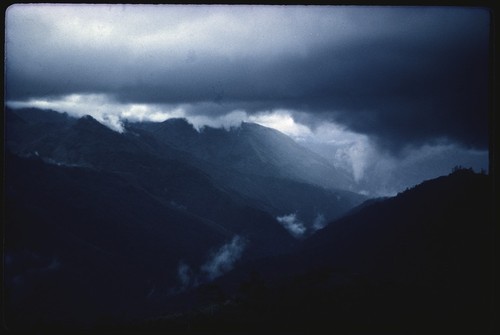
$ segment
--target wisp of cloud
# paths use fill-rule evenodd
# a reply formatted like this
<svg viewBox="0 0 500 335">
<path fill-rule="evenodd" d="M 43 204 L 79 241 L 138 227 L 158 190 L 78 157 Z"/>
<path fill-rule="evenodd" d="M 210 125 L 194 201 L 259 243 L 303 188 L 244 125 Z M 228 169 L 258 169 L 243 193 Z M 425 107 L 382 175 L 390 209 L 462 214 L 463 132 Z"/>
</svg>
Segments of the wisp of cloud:
<svg viewBox="0 0 500 335">
<path fill-rule="evenodd" d="M 303 236 L 306 231 L 306 227 L 304 225 L 297 217 L 296 213 L 292 213 L 290 214 L 276 217 L 277 221 L 282 224 L 285 229 L 293 236 L 297 238 L 299 238 Z"/>
<path fill-rule="evenodd" d="M 322 213 L 318 213 L 314 220 L 313 225 L 314 232 L 321 229 L 324 228 L 327 224 L 325 217 Z"/>
<path fill-rule="evenodd" d="M 240 259 L 242 255 L 247 243 L 245 239 L 237 235 L 235 235 L 229 242 L 223 245 L 214 252 L 210 254 L 206 262 L 201 265 L 199 269 L 193 269 L 190 265 L 183 261 L 180 261 L 177 270 L 177 277 L 179 284 L 177 287 L 171 289 L 170 292 L 174 294 L 185 291 L 190 288 L 196 287 L 205 282 L 210 282 L 231 270 L 236 262 Z"/>
<path fill-rule="evenodd" d="M 233 268 L 235 262 L 240 259 L 243 252 L 245 248 L 246 244 L 245 240 L 240 237 L 241 236 L 235 235 L 230 242 L 224 245 L 220 248 L 213 254 L 211 256 L 206 263 L 201 266 L 201 271 L 205 274 L 209 281 L 213 280 L 216 278 L 229 271 Z"/>
<path fill-rule="evenodd" d="M 180 289 L 182 291 L 189 287 L 191 285 L 194 278 L 192 271 L 189 265 L 184 262 L 181 261 L 178 267 L 178 278 L 181 286 Z"/>
</svg>

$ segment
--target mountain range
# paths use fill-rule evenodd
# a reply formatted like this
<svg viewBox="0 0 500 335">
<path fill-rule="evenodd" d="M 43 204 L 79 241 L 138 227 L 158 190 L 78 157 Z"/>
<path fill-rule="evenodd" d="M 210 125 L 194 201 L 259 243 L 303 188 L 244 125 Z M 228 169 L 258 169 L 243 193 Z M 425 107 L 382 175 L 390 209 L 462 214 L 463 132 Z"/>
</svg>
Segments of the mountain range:
<svg viewBox="0 0 500 335">
<path fill-rule="evenodd" d="M 211 280 L 229 270 L 238 261 L 285 253 L 299 243 L 297 239 L 307 235 L 361 202 L 364 197 L 348 191 L 320 187 L 307 180 L 301 180 L 281 167 L 293 164 L 295 153 L 326 170 L 329 166 L 282 134 L 257 125 L 243 125 L 238 136 L 237 130 L 209 129 L 199 133 L 183 120 L 171 120 L 157 124 L 127 124 L 125 132 L 119 133 L 109 129 L 90 116 L 75 118 L 63 113 L 34 109 L 6 110 L 6 253 L 8 268 L 20 269 L 21 273 L 13 272 L 7 281 L 12 292 L 21 292 L 28 297 L 26 301 L 14 294 L 13 305 L 23 308 L 26 319 L 43 309 L 47 320 L 65 315 L 66 319 L 78 318 L 78 314 L 63 307 L 83 298 L 82 309 L 95 311 L 95 319 L 119 301 L 124 313 L 135 313 L 134 305 L 150 305 L 175 291 Z M 218 155 L 201 156 L 198 144 L 183 147 L 180 143 L 189 143 L 187 137 L 205 144 L 205 150 L 220 148 Z M 293 152 L 274 157 L 279 148 L 284 146 Z M 253 165 L 259 174 L 253 174 L 242 159 Z M 193 272 L 192 279 L 186 280 L 183 268 Z M 38 291 L 46 292 L 35 300 L 30 296 Z M 39 272 L 45 273 L 46 280 L 38 278 Z M 278 221 L 288 215 L 294 220 Z M 114 287 L 113 282 L 120 282 L 120 287 Z M 203 138 L 208 132 L 212 138 Z"/>
<path fill-rule="evenodd" d="M 162 122 L 124 122 L 124 132 L 113 131 L 90 116 L 76 118 L 60 112 L 35 109 L 5 109 L 5 240 L 4 244 L 5 318 L 12 328 L 21 330 L 46 329 L 51 333 L 74 331 L 76 327 L 124 332 L 215 330 L 296 330 L 306 327 L 344 332 L 426 331 L 434 326 L 444 331 L 454 317 L 464 319 L 457 329 L 487 329 L 491 284 L 492 210 L 490 176 L 463 170 L 424 183 L 393 198 L 370 200 L 354 191 L 354 179 L 276 130 L 248 123 L 228 129 L 204 128 L 197 130 L 184 119 L 172 119 Z M 435 321 L 438 312 L 443 318 Z"/>
<path fill-rule="evenodd" d="M 132 170 L 142 160 L 168 160 L 170 165 L 184 171 L 195 170 L 200 174 L 206 174 L 207 180 L 228 191 L 246 197 L 251 204 L 276 216 L 294 214 L 304 225 L 309 233 L 315 230 L 314 225 L 320 217 L 324 223 L 338 217 L 354 206 L 364 201 L 366 197 L 350 191 L 353 182 L 352 177 L 335 168 L 319 156 L 297 144 L 291 139 L 275 130 L 254 124 L 245 124 L 229 130 L 206 127 L 199 132 L 183 119 L 173 119 L 158 123 L 125 123 L 125 132 L 121 134 L 107 128 L 89 116 L 78 119 L 53 111 L 42 111 L 35 109 L 7 110 L 6 147 L 21 156 L 38 155 L 48 162 L 64 165 L 91 167 L 116 171 L 120 169 L 136 177 L 150 174 Z M 148 164 L 165 170 L 162 162 Z"/>
</svg>

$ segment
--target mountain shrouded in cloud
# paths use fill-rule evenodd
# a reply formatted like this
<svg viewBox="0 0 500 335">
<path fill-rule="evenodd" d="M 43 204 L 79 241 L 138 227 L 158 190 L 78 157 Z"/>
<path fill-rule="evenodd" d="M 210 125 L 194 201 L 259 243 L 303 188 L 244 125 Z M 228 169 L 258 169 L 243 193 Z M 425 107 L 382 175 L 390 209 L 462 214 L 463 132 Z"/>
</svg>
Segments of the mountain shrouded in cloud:
<svg viewBox="0 0 500 335">
<path fill-rule="evenodd" d="M 308 126 L 321 121 L 337 122 L 356 132 L 368 135 L 379 145 L 390 150 L 398 150 L 409 145 L 419 146 L 434 140 L 443 139 L 468 147 L 485 150 L 488 144 L 487 123 L 489 103 L 489 13 L 487 9 L 468 7 L 243 6 L 21 5 L 8 7 L 6 19 L 6 101 L 41 105 L 67 101 L 68 97 L 102 96 L 100 104 L 114 105 L 107 112 L 122 116 L 141 104 L 153 112 L 159 109 L 166 113 L 181 108 L 188 116 L 204 115 L 210 118 L 241 110 L 249 114 L 283 109 L 310 115 Z"/>
<path fill-rule="evenodd" d="M 351 327 L 350 333 L 408 330 L 405 321 L 425 332 L 434 322 L 443 329 L 457 318 L 467 330 L 488 318 L 489 248 L 492 214 L 489 138 L 491 104 L 491 12 L 486 7 L 133 5 L 14 4 L 7 9 L 5 25 L 5 237 L 4 242 L 5 318 L 14 329 L 58 334 L 96 328 L 108 333 L 130 325 L 126 333 L 210 330 L 259 329 L 270 320 L 279 332 L 307 327 L 332 328 L 332 334 Z"/>
<path fill-rule="evenodd" d="M 489 30 L 490 14 L 486 8 L 462 7 L 271 6 L 27 5 L 12 5 L 6 12 L 6 102 L 12 106 L 47 108 L 83 116 L 87 114 L 116 130 L 123 131 L 123 120 L 163 121 L 168 118 L 185 117 L 198 128 L 206 125 L 228 127 L 245 122 L 254 122 L 275 128 L 303 141 L 305 145 L 344 168 L 372 194 L 392 194 L 419 181 L 448 172 L 450 167 L 467 162 L 476 157 L 474 167 L 488 169 L 489 53 Z M 445 167 L 433 168 L 425 173 L 398 184 L 389 177 L 377 178 L 384 170 L 403 175 L 400 166 L 415 152 L 422 158 L 444 146 L 452 149 L 443 153 L 448 162 Z M 324 136 L 326 129 L 341 136 Z M 377 185 L 366 182 L 375 179 L 384 180 Z"/>
<path fill-rule="evenodd" d="M 184 119 L 172 119 L 159 123 L 154 122 L 132 123 L 127 125 L 128 129 L 143 129 L 149 131 L 157 139 L 177 149 L 189 152 L 195 156 L 216 166 L 220 169 L 229 168 L 245 173 L 262 176 L 275 176 L 297 180 L 324 187 L 348 190 L 354 190 L 354 181 L 350 174 L 344 170 L 335 168 L 322 157 L 299 145 L 289 137 L 273 129 L 250 123 L 243 123 L 238 127 L 234 127 L 228 130 L 206 127 L 198 131 Z"/>
</svg>

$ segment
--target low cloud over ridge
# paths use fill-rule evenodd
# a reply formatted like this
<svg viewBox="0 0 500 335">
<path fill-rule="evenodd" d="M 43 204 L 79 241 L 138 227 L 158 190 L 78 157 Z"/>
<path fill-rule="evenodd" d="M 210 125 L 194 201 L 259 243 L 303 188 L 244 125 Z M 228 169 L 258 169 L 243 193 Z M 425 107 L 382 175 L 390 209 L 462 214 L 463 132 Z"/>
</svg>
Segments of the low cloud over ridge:
<svg viewBox="0 0 500 335">
<path fill-rule="evenodd" d="M 102 94 L 109 102 L 120 105 L 168 105 L 172 111 L 182 105 L 190 116 L 204 116 L 212 118 L 239 110 L 250 114 L 283 109 L 310 114 L 312 120 L 336 122 L 356 132 L 368 135 L 388 150 L 399 150 L 409 144 L 418 146 L 437 138 L 448 138 L 462 145 L 483 149 L 487 147 L 489 12 L 481 8 L 444 7 L 280 6 L 143 6 L 121 5 L 15 5 L 8 8 L 6 20 L 6 97 L 8 101 L 26 102 L 32 99 L 58 100 L 71 95 Z"/>
<path fill-rule="evenodd" d="M 349 171 L 368 193 L 394 194 L 405 184 L 449 172 L 449 166 L 460 165 L 488 169 L 489 50 L 490 14 L 486 8 L 462 7 L 266 6 L 185 6 L 16 4 L 6 11 L 6 38 L 5 97 L 10 106 L 49 108 L 80 116 L 88 114 L 116 131 L 123 131 L 122 121 L 159 121 L 183 116 L 197 129 L 207 126 L 230 128 L 247 121 L 278 129 L 329 160 L 333 165 Z M 403 182 L 393 180 L 386 174 L 409 168 L 412 172 L 403 176 Z M 422 174 L 414 170 L 411 164 L 423 164 L 429 169 Z M 385 186 L 366 185 L 366 180 L 376 178 Z M 441 152 L 446 161 L 439 161 L 437 152 Z"/>
</svg>

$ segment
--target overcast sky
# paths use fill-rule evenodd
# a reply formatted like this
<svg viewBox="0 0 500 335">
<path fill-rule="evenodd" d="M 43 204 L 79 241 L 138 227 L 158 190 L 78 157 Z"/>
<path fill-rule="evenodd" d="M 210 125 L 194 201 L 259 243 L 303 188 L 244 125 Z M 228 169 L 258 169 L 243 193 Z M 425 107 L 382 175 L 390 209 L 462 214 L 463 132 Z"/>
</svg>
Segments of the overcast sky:
<svg viewBox="0 0 500 335">
<path fill-rule="evenodd" d="M 245 121 L 255 122 L 278 129 L 327 157 L 333 163 L 351 170 L 357 180 L 403 166 L 416 157 L 421 157 L 423 165 L 446 156 L 441 168 L 429 167 L 417 179 L 438 174 L 451 166 L 465 163 L 476 168 L 488 168 L 488 115 L 489 13 L 486 9 L 466 7 L 250 6 L 16 5 L 6 11 L 6 100 L 13 106 L 34 106 L 54 109 L 76 114 L 91 114 L 119 131 L 121 119 L 160 121 L 170 117 L 187 117 L 197 128 L 207 125 L 227 127 Z M 388 193 L 400 188 L 388 185 Z"/>
</svg>

